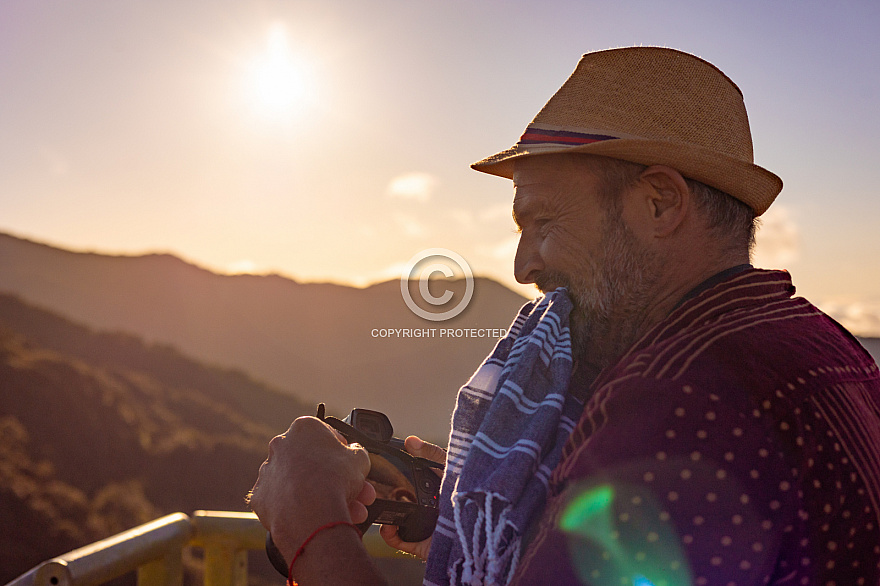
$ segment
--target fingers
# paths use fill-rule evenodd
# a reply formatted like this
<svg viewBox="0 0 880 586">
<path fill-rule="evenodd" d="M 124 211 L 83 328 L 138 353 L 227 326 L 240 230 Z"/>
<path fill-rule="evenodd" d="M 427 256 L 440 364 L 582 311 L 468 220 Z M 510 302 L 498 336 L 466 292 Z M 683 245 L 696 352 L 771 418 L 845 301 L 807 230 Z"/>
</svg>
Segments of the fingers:
<svg viewBox="0 0 880 586">
<path fill-rule="evenodd" d="M 349 512 L 353 523 L 358 524 L 366 521 L 368 514 L 367 507 L 375 501 L 376 497 L 376 492 L 373 485 L 365 481 L 361 490 L 355 499 L 349 503 Z"/>
<path fill-rule="evenodd" d="M 269 458 L 261 466 L 259 470 L 258 477 L 254 485 L 248 493 L 246 497 L 246 502 L 257 515 L 264 527 L 269 530 L 268 516 L 264 512 L 263 500 L 264 486 L 267 482 L 267 477 L 269 474 Z"/>
<path fill-rule="evenodd" d="M 360 524 L 367 520 L 369 513 L 367 508 L 361 503 L 357 501 L 350 503 L 348 509 L 352 524 Z"/>
<path fill-rule="evenodd" d="M 375 497 L 375 492 L 372 486 L 368 489 L 364 488 L 365 480 L 371 468 L 371 462 L 367 451 L 359 444 L 349 444 L 341 434 L 327 424 L 313 417 L 306 417 L 297 419 L 291 427 L 291 431 L 298 424 L 302 427 L 309 426 L 309 437 L 302 437 L 314 445 L 320 440 L 323 446 L 328 450 L 327 454 L 338 453 L 343 460 L 347 460 L 346 464 L 351 467 L 351 474 L 360 474 L 359 479 L 349 475 L 349 485 L 348 502 L 353 504 L 359 501 L 359 497 L 364 493 L 364 498 L 371 498 L 368 502 L 362 502 L 363 505 L 370 504 Z M 360 507 L 354 505 L 353 509 L 360 514 Z M 338 452 L 340 445 L 344 447 L 344 452 Z M 372 497 L 369 497 L 369 492 L 364 492 L 373 490 Z M 337 470 L 341 475 L 344 470 Z"/>
<path fill-rule="evenodd" d="M 389 525 L 382 525 L 380 528 L 380 534 L 385 542 L 391 547 L 410 554 L 415 555 L 426 561 L 427 559 L 432 537 L 420 542 L 406 542 L 400 539 L 397 526 Z"/>
<path fill-rule="evenodd" d="M 289 438 L 293 441 L 304 443 L 308 445 L 321 446 L 332 451 L 334 446 L 337 441 L 348 449 L 350 455 L 358 469 L 363 473 L 364 477 L 368 474 L 370 467 L 369 457 L 365 449 L 357 443 L 349 445 L 343 435 L 324 422 L 314 417 L 300 417 L 293 422 L 287 433 L 272 439 L 270 443 L 270 458 L 273 451 L 279 447 L 281 442 Z"/>
<path fill-rule="evenodd" d="M 406 551 L 400 547 L 402 546 L 412 545 L 405 542 L 403 542 L 398 535 L 398 527 L 393 525 L 381 525 L 379 531 L 384 541 L 390 546 L 401 551 Z"/>
<path fill-rule="evenodd" d="M 328 426 L 333 433 L 340 442 L 344 445 L 348 445 L 348 443 L 345 437 L 337 430 L 333 428 L 328 425 Z M 326 422 L 325 425 L 327 425 Z"/>
<path fill-rule="evenodd" d="M 416 436 L 408 436 L 405 441 L 405 445 L 407 452 L 414 456 L 423 458 L 440 463 L 445 463 L 446 459 L 446 451 L 438 446 L 424 441 Z"/>
<path fill-rule="evenodd" d="M 374 485 L 368 482 L 364 482 L 364 485 L 360 492 L 356 498 L 356 501 L 361 503 L 366 506 L 368 506 L 374 502 L 377 496 L 376 491 Z"/>
<path fill-rule="evenodd" d="M 333 429 L 323 422 L 313 417 L 303 417 L 294 421 L 285 433 L 272 439 L 269 446 L 269 457 L 261 467 L 257 481 L 252 490 L 249 503 L 265 527 L 274 533 L 281 529 L 292 533 L 296 527 L 313 528 L 329 521 L 352 518 L 360 522 L 367 518 L 366 506 L 375 500 L 375 492 L 372 486 L 365 487 L 365 480 L 370 468 L 370 460 L 366 451 L 359 445 L 345 445 Z"/>
<path fill-rule="evenodd" d="M 346 446 L 348 450 L 352 455 L 355 464 L 363 475 L 365 480 L 371 468 L 371 461 L 367 450 L 359 444 L 351 444 Z"/>
</svg>

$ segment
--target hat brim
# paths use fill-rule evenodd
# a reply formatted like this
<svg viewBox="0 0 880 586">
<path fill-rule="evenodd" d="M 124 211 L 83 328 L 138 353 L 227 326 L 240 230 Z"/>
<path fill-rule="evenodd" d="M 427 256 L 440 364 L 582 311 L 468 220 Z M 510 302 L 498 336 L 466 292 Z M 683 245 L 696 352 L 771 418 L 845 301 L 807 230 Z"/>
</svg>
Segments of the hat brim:
<svg viewBox="0 0 880 586">
<path fill-rule="evenodd" d="M 758 217 L 764 213 L 782 189 L 782 180 L 775 174 L 753 163 L 721 154 L 716 151 L 693 145 L 653 140 L 621 138 L 574 146 L 538 145 L 525 145 L 519 144 L 472 164 L 472 169 L 512 180 L 515 161 L 519 158 L 552 154 L 577 153 L 605 156 L 645 165 L 663 164 L 676 169 L 685 177 L 699 181 L 724 192 L 749 205 Z"/>
</svg>

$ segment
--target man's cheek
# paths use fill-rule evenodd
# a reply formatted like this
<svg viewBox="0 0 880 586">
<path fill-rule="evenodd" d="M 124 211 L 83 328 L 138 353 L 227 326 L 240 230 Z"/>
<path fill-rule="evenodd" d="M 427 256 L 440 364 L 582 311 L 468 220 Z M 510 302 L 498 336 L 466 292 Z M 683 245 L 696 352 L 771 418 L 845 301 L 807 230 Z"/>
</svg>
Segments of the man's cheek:
<svg viewBox="0 0 880 586">
<path fill-rule="evenodd" d="M 547 248 L 547 254 L 553 257 L 556 261 L 556 267 L 570 269 L 578 267 L 583 257 L 587 255 L 590 242 L 587 234 L 578 232 L 560 223 L 549 225 L 543 239 L 543 246 Z"/>
</svg>

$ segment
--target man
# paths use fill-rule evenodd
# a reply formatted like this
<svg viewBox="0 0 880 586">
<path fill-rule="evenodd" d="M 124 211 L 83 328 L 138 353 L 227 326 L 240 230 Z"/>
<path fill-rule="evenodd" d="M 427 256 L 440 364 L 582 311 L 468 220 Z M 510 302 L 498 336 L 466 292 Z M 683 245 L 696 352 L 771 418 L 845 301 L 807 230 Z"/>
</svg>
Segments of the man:
<svg viewBox="0 0 880 586">
<path fill-rule="evenodd" d="M 472 443 L 461 449 L 455 419 L 438 525 L 431 543 L 403 544 L 387 526 L 382 533 L 390 543 L 428 558 L 426 584 L 668 584 L 878 584 L 880 553 L 880 379 L 877 366 L 849 333 L 795 293 L 787 272 L 755 270 L 748 264 L 755 222 L 782 189 L 779 178 L 752 163 L 751 139 L 741 92 L 721 71 L 699 58 L 669 49 L 642 47 L 590 53 L 531 123 L 516 146 L 473 165 L 478 170 L 514 179 L 514 216 L 522 232 L 515 262 L 515 277 L 548 293 L 546 301 L 522 314 L 522 339 L 559 331 L 542 363 L 570 357 L 565 375 L 565 405 L 578 405 L 577 425 L 565 427 L 565 406 L 558 419 L 564 442 L 541 444 L 530 474 L 537 477 L 549 461 L 552 471 L 536 507 L 517 518 L 516 501 L 497 520 L 489 498 L 461 500 L 470 485 L 466 470 L 472 461 L 494 457 L 479 439 L 492 415 L 466 434 Z M 364 451 L 344 446 L 322 422 L 304 417 L 273 442 L 251 499 L 254 509 L 271 532 L 300 583 L 382 584 L 352 529 L 331 522 L 361 520 L 374 493 L 364 479 L 370 465 Z M 495 445 L 497 467 L 515 458 L 508 444 Z M 432 447 L 412 438 L 407 449 L 429 457 Z M 468 514 L 488 522 L 482 532 L 470 525 Z M 476 377 L 461 392 L 456 413 L 462 408 Z M 555 306 L 565 314 L 543 330 Z M 501 356 L 505 373 L 516 352 Z M 492 397 L 493 406 L 506 400 L 506 391 Z"/>
</svg>

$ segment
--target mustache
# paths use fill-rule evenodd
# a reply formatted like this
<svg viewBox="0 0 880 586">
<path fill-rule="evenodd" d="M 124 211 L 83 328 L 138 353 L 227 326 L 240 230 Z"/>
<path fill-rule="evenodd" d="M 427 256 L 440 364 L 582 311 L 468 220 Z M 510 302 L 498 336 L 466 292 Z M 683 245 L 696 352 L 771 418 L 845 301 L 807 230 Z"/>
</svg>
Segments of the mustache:
<svg viewBox="0 0 880 586">
<path fill-rule="evenodd" d="M 566 274 L 556 271 L 547 271 L 539 274 L 535 279 L 534 284 L 538 290 L 545 294 L 551 292 L 560 287 L 564 287 L 571 291 L 571 281 Z"/>
</svg>

